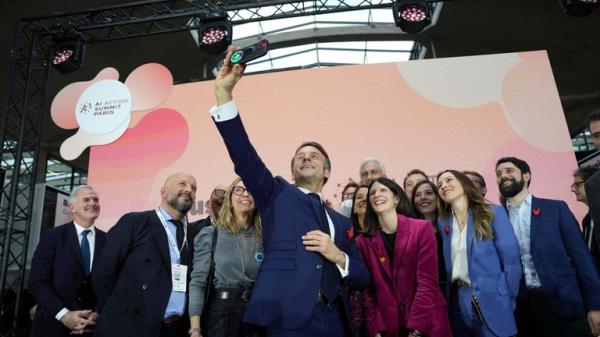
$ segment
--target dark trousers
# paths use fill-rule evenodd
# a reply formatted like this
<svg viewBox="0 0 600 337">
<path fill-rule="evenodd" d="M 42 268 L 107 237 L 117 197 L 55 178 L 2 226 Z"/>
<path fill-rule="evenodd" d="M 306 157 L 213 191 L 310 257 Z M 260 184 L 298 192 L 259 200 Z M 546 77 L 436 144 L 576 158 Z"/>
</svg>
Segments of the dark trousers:
<svg viewBox="0 0 600 337">
<path fill-rule="evenodd" d="M 202 333 L 207 337 L 259 337 L 264 336 L 261 328 L 242 322 L 246 307 L 246 302 L 239 298 L 228 298 L 226 299 L 214 298 L 209 302 L 210 307 L 207 319 Z"/>
<path fill-rule="evenodd" d="M 187 317 L 182 317 L 176 321 L 168 323 L 163 323 L 160 330 L 159 337 L 183 337 L 188 336 L 188 332 L 189 326 Z"/>
<path fill-rule="evenodd" d="M 522 296 L 518 298 L 515 314 L 519 337 L 590 337 L 592 336 L 588 326 L 586 317 L 563 318 L 557 315 L 551 307 L 546 298 L 541 288 L 527 290 L 527 296 Z"/>
<path fill-rule="evenodd" d="M 318 304 L 316 305 L 310 318 L 305 326 L 299 330 L 285 330 L 269 328 L 267 331 L 267 337 L 348 337 L 352 335 L 348 328 L 347 320 L 344 311 L 342 302 L 339 298 L 330 305 Z"/>
<path fill-rule="evenodd" d="M 450 295 L 449 304 L 450 312 L 449 316 L 454 337 L 492 337 L 496 336 L 479 317 L 472 302 L 472 296 L 473 292 L 471 288 L 467 286 L 452 285 Z"/>
</svg>

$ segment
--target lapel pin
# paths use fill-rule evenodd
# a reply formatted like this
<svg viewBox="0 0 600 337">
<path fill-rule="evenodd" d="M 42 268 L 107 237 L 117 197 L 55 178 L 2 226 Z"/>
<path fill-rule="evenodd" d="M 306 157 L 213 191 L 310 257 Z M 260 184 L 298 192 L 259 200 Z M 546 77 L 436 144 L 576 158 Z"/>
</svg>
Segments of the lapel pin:
<svg viewBox="0 0 600 337">
<path fill-rule="evenodd" d="M 532 210 L 532 212 L 534 215 L 535 216 L 539 216 L 541 214 L 541 210 L 540 208 L 536 208 Z"/>
</svg>

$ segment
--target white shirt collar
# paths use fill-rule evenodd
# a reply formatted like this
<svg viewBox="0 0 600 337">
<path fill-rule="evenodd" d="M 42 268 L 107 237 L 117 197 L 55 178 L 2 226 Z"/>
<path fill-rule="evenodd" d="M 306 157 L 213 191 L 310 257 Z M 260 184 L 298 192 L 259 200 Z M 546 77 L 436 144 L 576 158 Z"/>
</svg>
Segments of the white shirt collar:
<svg viewBox="0 0 600 337">
<path fill-rule="evenodd" d="M 306 194 L 313 193 L 315 193 L 316 192 L 313 192 L 305 188 L 301 187 L 296 186 L 298 187 L 297 188 L 301 191 Z M 321 201 L 323 201 L 322 193 L 320 192 L 318 193 L 316 193 L 318 195 Z"/>
<path fill-rule="evenodd" d="M 508 201 L 507 202 L 507 206 L 512 208 L 517 209 L 521 208 L 523 206 L 530 206 L 532 202 L 532 195 L 530 192 L 518 207 L 513 205 Z"/>
<path fill-rule="evenodd" d="M 78 237 L 81 236 L 82 232 L 85 230 L 90 230 L 92 235 L 96 234 L 95 233 L 95 227 L 93 224 L 89 227 L 87 228 L 83 227 L 77 223 L 78 222 L 73 221 L 77 234 Z"/>
</svg>

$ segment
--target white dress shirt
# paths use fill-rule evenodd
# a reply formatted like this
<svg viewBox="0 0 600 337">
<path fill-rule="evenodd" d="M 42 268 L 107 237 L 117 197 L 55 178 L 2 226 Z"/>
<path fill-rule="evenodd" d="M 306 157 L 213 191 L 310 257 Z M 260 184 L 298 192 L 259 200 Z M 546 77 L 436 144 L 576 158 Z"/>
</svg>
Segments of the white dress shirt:
<svg viewBox="0 0 600 337">
<path fill-rule="evenodd" d="M 532 196 L 530 193 L 522 202 L 519 206 L 512 205 L 507 201 L 507 205 L 510 221 L 512 225 L 520 247 L 521 258 L 521 262 L 527 288 L 537 288 L 541 287 L 541 284 L 535 268 L 531 253 L 530 233 L 531 227 L 531 216 L 532 212 L 531 208 Z"/>
<path fill-rule="evenodd" d="M 454 215 L 452 219 L 453 222 L 452 227 L 451 250 L 452 272 L 452 277 L 451 281 L 460 280 L 468 284 L 472 284 L 469 277 L 467 253 L 467 227 L 466 225 L 461 232 L 456 218 Z"/>
</svg>

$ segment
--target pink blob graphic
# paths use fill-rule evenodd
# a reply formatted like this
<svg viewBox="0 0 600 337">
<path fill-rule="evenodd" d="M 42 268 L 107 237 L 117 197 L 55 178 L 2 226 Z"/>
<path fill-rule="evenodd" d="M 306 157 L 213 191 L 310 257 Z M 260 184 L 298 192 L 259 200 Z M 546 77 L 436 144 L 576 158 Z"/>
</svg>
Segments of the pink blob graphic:
<svg viewBox="0 0 600 337">
<path fill-rule="evenodd" d="M 57 126 L 64 129 L 74 129 L 79 127 L 79 126 L 76 120 L 76 105 L 79 98 L 86 89 L 95 82 L 108 79 L 118 80 L 119 74 L 116 69 L 109 67 L 110 68 L 105 68 L 98 73 L 95 78 L 89 81 L 78 82 L 72 83 L 63 88 L 55 97 L 51 105 L 50 112 L 52 119 Z"/>
<path fill-rule="evenodd" d="M 189 138 L 189 128 L 186 120 L 178 111 L 167 108 L 160 108 L 150 112 L 133 128 L 127 130 L 122 137 L 111 144 L 91 147 L 89 165 L 89 181 L 92 186 L 96 186 L 101 198 L 105 200 L 122 200 L 122 202 L 109 204 L 112 206 L 102 208 L 101 218 L 108 219 L 116 218 L 130 211 L 140 210 L 150 198 L 154 179 L 157 172 L 171 164 L 181 157 L 187 146 Z"/>
<path fill-rule="evenodd" d="M 528 58 L 512 67 L 505 76 L 502 86 L 502 90 L 505 112 L 515 132 L 522 138 L 534 146 L 547 151 L 569 151 L 571 147 L 570 137 L 549 62 L 545 57 Z"/>
<path fill-rule="evenodd" d="M 159 106 L 170 94 L 173 87 L 173 78 L 169 70 L 161 64 L 155 63 L 148 63 L 137 68 L 126 78 L 125 83 L 131 92 L 132 98 L 132 111 L 146 110 Z"/>
</svg>

